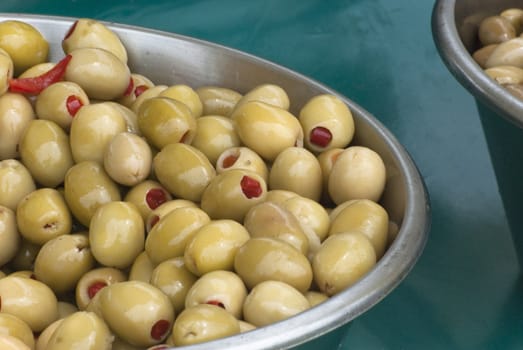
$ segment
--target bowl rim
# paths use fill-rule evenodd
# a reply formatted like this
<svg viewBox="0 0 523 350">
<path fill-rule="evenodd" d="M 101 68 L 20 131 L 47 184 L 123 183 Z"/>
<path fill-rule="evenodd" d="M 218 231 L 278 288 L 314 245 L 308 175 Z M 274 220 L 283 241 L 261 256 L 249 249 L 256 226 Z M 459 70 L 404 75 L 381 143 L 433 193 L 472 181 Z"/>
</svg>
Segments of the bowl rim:
<svg viewBox="0 0 523 350">
<path fill-rule="evenodd" d="M 199 350 L 212 348 L 236 350 L 243 350 L 247 341 L 249 349 L 284 349 L 297 346 L 312 340 L 346 324 L 378 303 L 400 284 L 412 269 L 421 255 L 427 242 L 431 223 L 431 211 L 428 191 L 419 170 L 408 152 L 382 123 L 352 100 L 316 81 L 281 65 L 233 48 L 188 36 L 139 26 L 99 20 L 117 31 L 136 31 L 153 36 L 160 36 L 166 39 L 171 38 L 226 51 L 234 55 L 261 65 L 267 65 L 281 73 L 291 75 L 306 84 L 310 84 L 322 91 L 334 94 L 342 99 L 352 111 L 360 115 L 384 140 L 391 154 L 395 159 L 404 180 L 406 194 L 403 220 L 396 239 L 371 271 L 351 287 L 327 300 L 318 307 L 314 307 L 288 319 L 247 332 L 209 342 L 176 348 Z M 72 24 L 78 18 L 74 17 L 13 13 L 0 13 L 0 20 L 10 19 L 27 20 L 34 22 L 48 22 Z"/>
<path fill-rule="evenodd" d="M 520 128 L 523 128 L 523 101 L 511 94 L 499 84 L 489 77 L 475 61 L 472 57 L 471 53 L 467 50 L 461 39 L 457 28 L 455 16 L 455 9 L 457 0 L 436 0 L 432 11 L 431 26 L 434 42 L 440 56 L 449 70 L 462 86 L 466 88 L 478 101 L 488 106 L 499 115 Z"/>
</svg>

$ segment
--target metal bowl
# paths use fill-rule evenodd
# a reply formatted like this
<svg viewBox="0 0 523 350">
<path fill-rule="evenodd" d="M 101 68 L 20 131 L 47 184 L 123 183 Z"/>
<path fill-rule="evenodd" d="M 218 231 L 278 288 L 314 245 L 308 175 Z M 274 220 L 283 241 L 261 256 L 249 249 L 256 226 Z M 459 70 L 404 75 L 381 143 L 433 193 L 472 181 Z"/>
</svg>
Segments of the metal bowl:
<svg viewBox="0 0 523 350">
<path fill-rule="evenodd" d="M 486 75 L 481 68 L 473 59 L 471 54 L 480 47 L 477 34 L 479 24 L 485 17 L 499 13 L 503 10 L 510 8 L 523 8 L 521 1 L 515 0 L 437 0 L 433 9 L 432 18 L 432 31 L 435 44 L 443 61 L 453 75 L 470 93 L 475 99 L 480 120 L 482 124 L 508 221 L 510 226 L 515 247 L 521 267 L 523 264 L 523 230 L 523 217 L 521 213 L 523 209 L 521 198 L 523 191 L 523 181 L 520 180 L 523 175 L 523 144 L 523 101 L 512 95 L 500 85 Z"/>
<path fill-rule="evenodd" d="M 125 25 L 105 23 L 118 34 L 128 50 L 129 64 L 133 72 L 144 74 L 156 83 L 170 85 L 184 83 L 194 87 L 205 85 L 219 85 L 245 92 L 262 83 L 276 83 L 287 91 L 291 101 L 291 111 L 295 112 L 312 96 L 323 93 L 334 93 L 344 100 L 353 112 L 356 128 L 355 143 L 371 147 L 383 157 L 388 171 L 388 180 L 382 202 L 393 220 L 400 224 L 400 229 L 396 239 L 374 268 L 356 284 L 325 302 L 289 319 L 245 333 L 207 343 L 186 347 L 194 350 L 211 348 L 232 350 L 281 349 L 296 347 L 303 349 L 323 347 L 334 348 L 339 344 L 339 338 L 343 336 L 342 327 L 369 309 L 385 297 L 405 278 L 421 254 L 428 236 L 430 221 L 429 199 L 422 179 L 413 161 L 403 147 L 381 123 L 358 105 L 319 83 L 278 65 L 232 49 L 184 36 Z M 61 40 L 75 19 L 71 18 L 28 15 L 0 14 L 0 20 L 16 19 L 28 22 L 40 30 L 50 43 L 50 60 L 55 61 L 64 56 L 61 46 Z M 334 335 L 335 339 L 328 338 Z"/>
</svg>

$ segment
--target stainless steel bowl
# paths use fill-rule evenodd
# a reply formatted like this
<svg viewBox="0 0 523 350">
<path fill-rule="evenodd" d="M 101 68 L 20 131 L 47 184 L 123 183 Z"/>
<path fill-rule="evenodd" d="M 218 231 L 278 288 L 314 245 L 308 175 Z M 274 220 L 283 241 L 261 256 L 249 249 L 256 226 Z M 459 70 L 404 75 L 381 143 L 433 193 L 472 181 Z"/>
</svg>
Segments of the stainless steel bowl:
<svg viewBox="0 0 523 350">
<path fill-rule="evenodd" d="M 490 15 L 498 14 L 503 10 L 509 8 L 523 8 L 523 2 L 516 0 L 437 0 L 433 9 L 432 18 L 432 31 L 435 44 L 443 61 L 456 79 L 474 96 L 479 116 L 487 142 L 499 189 L 512 233 L 512 237 L 521 266 L 523 266 L 523 226 L 523 203 L 521 199 L 523 192 L 523 151 L 523 101 L 510 94 L 504 88 L 488 77 L 474 60 L 471 55 L 479 46 L 477 34 L 478 27 L 481 20 Z"/>
<path fill-rule="evenodd" d="M 379 302 L 401 282 L 412 268 L 421 254 L 428 236 L 430 220 L 429 199 L 422 179 L 413 161 L 403 147 L 381 123 L 358 105 L 344 97 L 340 96 L 352 110 L 355 119 L 356 129 L 355 143 L 366 145 L 377 151 L 384 158 L 388 172 L 388 180 L 382 204 L 388 209 L 392 219 L 400 224 L 400 231 L 395 241 L 373 270 L 353 286 L 320 305 L 287 320 L 246 333 L 204 344 L 187 347 L 194 350 L 211 348 L 232 350 L 281 349 L 294 347 L 314 349 L 320 347 L 334 348 L 339 340 L 326 340 L 331 335 L 342 336 L 341 327 Z M 130 26 L 114 24 L 108 24 L 121 38 L 127 48 L 131 70 L 145 75 L 157 83 L 168 84 L 185 83 L 194 87 L 210 84 L 224 86 L 244 92 L 262 83 L 272 83 L 280 85 L 288 92 L 294 113 L 312 96 L 323 93 L 337 93 L 318 83 L 292 71 L 272 63 L 232 49 L 188 37 Z M 28 22 L 38 28 L 51 44 L 50 59 L 56 61 L 64 55 L 60 46 L 61 40 L 74 19 L 57 17 L 5 14 L 0 14 L 0 20 L 16 19 Z"/>
</svg>

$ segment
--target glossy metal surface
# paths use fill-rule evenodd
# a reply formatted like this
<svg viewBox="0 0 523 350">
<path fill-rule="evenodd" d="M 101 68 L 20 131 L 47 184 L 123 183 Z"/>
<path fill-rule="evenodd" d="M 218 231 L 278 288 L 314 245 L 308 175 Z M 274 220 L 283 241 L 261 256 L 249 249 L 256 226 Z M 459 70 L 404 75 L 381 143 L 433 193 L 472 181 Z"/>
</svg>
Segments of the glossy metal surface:
<svg viewBox="0 0 523 350">
<path fill-rule="evenodd" d="M 421 254 L 428 236 L 430 217 L 428 196 L 422 179 L 412 159 L 396 139 L 378 120 L 352 101 L 340 95 L 352 111 L 355 121 L 355 143 L 365 145 L 380 153 L 387 167 L 388 178 L 382 204 L 388 209 L 391 219 L 400 224 L 400 230 L 395 241 L 371 272 L 350 288 L 316 307 L 286 321 L 258 329 L 248 333 L 216 341 L 212 346 L 221 349 L 279 349 L 294 346 L 308 341 L 345 324 L 366 311 L 377 303 L 395 288 L 409 272 Z M 111 28 L 119 35 L 128 52 L 129 62 L 132 71 L 143 74 L 158 84 L 173 85 L 177 83 L 184 83 L 196 87 L 207 85 L 217 85 L 234 89 L 243 93 L 254 87 L 263 83 L 277 84 L 286 90 L 292 103 L 291 110 L 295 112 L 310 98 L 321 93 L 336 93 L 321 84 L 275 64 L 235 50 L 207 42 L 173 34 L 125 25 L 111 24 Z M 17 19 L 31 24 L 38 28 L 51 45 L 50 61 L 56 61 L 63 57 L 60 44 L 63 37 L 74 20 L 68 18 L 0 14 L 0 20 Z M 190 347 L 196 349 L 207 349 L 211 344 L 203 344 Z"/>
</svg>

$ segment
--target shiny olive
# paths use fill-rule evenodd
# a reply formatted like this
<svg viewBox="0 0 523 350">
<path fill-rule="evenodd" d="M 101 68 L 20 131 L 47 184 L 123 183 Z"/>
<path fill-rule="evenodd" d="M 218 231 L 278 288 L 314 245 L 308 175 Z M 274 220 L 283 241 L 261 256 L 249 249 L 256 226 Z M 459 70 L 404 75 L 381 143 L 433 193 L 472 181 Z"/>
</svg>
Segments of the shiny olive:
<svg viewBox="0 0 523 350">
<path fill-rule="evenodd" d="M 179 346 L 189 345 L 208 341 L 234 335 L 240 333 L 240 327 L 237 319 L 227 311 L 218 306 L 206 304 L 200 304 L 193 307 L 186 309 L 179 314 L 172 328 L 172 333 L 171 337 L 174 345 Z"/>
<path fill-rule="evenodd" d="M 93 312 L 79 311 L 73 314 L 68 316 L 58 325 L 47 343 L 46 349 L 51 350 L 67 350 L 71 349 L 94 350 L 111 350 L 111 346 L 113 341 L 113 337 L 108 327 L 102 319 Z"/>
<path fill-rule="evenodd" d="M 151 276 L 153 270 L 154 270 L 155 266 L 150 259 L 145 251 L 142 251 L 136 258 L 131 267 L 129 273 L 129 280 L 136 280 L 145 282 L 149 283 Z"/>
<path fill-rule="evenodd" d="M 251 236 L 245 227 L 236 221 L 224 219 L 225 220 L 214 220 L 206 224 L 199 228 L 187 245 L 184 252 L 184 258 L 187 269 L 196 275 L 200 276 L 206 273 L 216 270 L 232 270 L 234 266 L 234 258 L 240 246 L 244 244 Z"/>
<path fill-rule="evenodd" d="M 328 183 L 330 174 L 332 170 L 333 165 L 338 157 L 344 150 L 343 148 L 334 148 L 321 152 L 317 157 L 317 158 L 321 168 L 323 181 L 323 187 L 325 191 L 328 191 Z"/>
<path fill-rule="evenodd" d="M 19 339 L 13 336 L 5 334 L 0 334 L 0 348 L 3 350 L 32 350 L 29 346 Z"/>
<path fill-rule="evenodd" d="M 498 44 L 496 48 L 494 48 L 492 52 L 488 58 L 485 63 L 485 68 L 489 68 L 502 65 L 508 65 L 523 68 L 523 55 L 521 54 L 523 51 L 523 37 L 517 37 Z"/>
<path fill-rule="evenodd" d="M 31 270 L 18 270 L 13 272 L 12 271 L 9 275 L 9 276 L 13 276 L 27 278 L 31 278 L 36 279 L 36 278 L 33 271 Z"/>
<path fill-rule="evenodd" d="M 76 219 L 85 226 L 88 227 L 92 216 L 98 207 L 103 204 L 108 202 L 121 200 L 120 193 L 118 187 L 107 174 L 99 163 L 92 161 L 86 161 L 73 165 L 66 174 L 64 185 L 64 193 L 66 201 L 71 211 Z"/>
<path fill-rule="evenodd" d="M 49 44 L 37 28 L 28 23 L 17 20 L 5 20 L 0 23 L 0 48 L 4 49 L 10 56 L 13 62 L 16 76 L 30 67 L 43 62 L 47 60 L 49 49 Z"/>
<path fill-rule="evenodd" d="M 21 237 L 18 230 L 17 226 L 16 221 L 15 211 L 9 208 L 4 206 L 0 206 L 0 247 L 3 247 L 0 250 L 0 267 L 3 266 L 15 257 L 21 245 Z"/>
<path fill-rule="evenodd" d="M 49 340 L 53 334 L 56 329 L 60 324 L 63 320 L 63 318 L 59 318 L 44 329 L 38 336 L 36 340 L 36 344 L 35 350 L 46 350 Z"/>
<path fill-rule="evenodd" d="M 80 310 L 84 310 L 95 295 L 103 288 L 112 284 L 124 281 L 127 279 L 125 274 L 121 270 L 110 267 L 99 267 L 86 272 L 79 280 L 75 288 L 75 298 L 76 304 Z"/>
<path fill-rule="evenodd" d="M 89 244 L 88 238 L 81 234 L 71 234 L 69 235 L 62 235 L 50 240 L 43 245 L 38 254 L 35 261 L 34 272 L 37 279 L 43 282 L 51 288 L 57 294 L 65 293 L 74 289 L 81 276 L 94 267 L 95 263 Z"/>
<path fill-rule="evenodd" d="M 251 171 L 238 169 L 233 169 L 217 175 L 209 184 L 205 189 L 201 198 L 201 208 L 213 219 L 230 219 L 242 222 L 245 215 L 250 208 L 255 205 L 264 201 L 267 193 L 267 185 L 264 179 L 259 175 Z"/>
<path fill-rule="evenodd" d="M 250 331 L 256 329 L 257 327 L 252 324 L 242 320 L 239 320 L 240 332 L 242 333 Z"/>
<path fill-rule="evenodd" d="M 329 214 L 323 206 L 317 202 L 308 198 L 299 196 L 295 196 L 284 201 L 283 200 L 282 206 L 289 211 L 296 217 L 303 227 L 312 229 L 320 241 L 324 240 L 327 236 L 330 224 Z"/>
<path fill-rule="evenodd" d="M 172 196 L 165 187 L 158 182 L 153 180 L 145 180 L 131 187 L 124 198 L 124 201 L 132 203 L 137 207 L 144 221 L 148 217 L 151 212 L 163 204 L 172 200 Z"/>
<path fill-rule="evenodd" d="M 311 152 L 304 148 L 298 147 L 289 147 L 281 152 L 275 159 L 271 167 L 269 174 L 269 188 L 274 189 L 281 189 L 294 192 L 304 197 L 312 199 L 316 201 L 320 200 L 323 186 L 322 179 L 322 171 L 319 163 L 317 159 Z"/>
<path fill-rule="evenodd" d="M 516 31 L 510 20 L 502 16 L 496 15 L 494 16 L 490 16 L 482 20 L 479 26 L 478 31 L 478 37 L 480 41 L 483 46 L 493 44 L 497 44 L 511 39 L 516 36 Z"/>
<path fill-rule="evenodd" d="M 175 315 L 169 299 L 166 295 L 157 288 L 150 284 L 138 281 L 125 281 L 107 286 L 100 295 L 101 311 L 104 319 L 114 333 L 119 337 L 130 344 L 137 346 L 145 347 L 160 343 L 164 341 L 172 327 Z"/>
<path fill-rule="evenodd" d="M 340 153 L 333 164 L 328 183 L 328 192 L 333 201 L 338 204 L 351 199 L 369 199 L 374 201 L 378 201 L 382 194 L 385 186 L 386 176 L 385 164 L 379 154 L 367 147 L 361 146 L 351 146 Z"/>
<path fill-rule="evenodd" d="M 289 98 L 285 90 L 279 86 L 274 84 L 262 84 L 250 90 L 236 103 L 235 108 L 236 109 L 249 102 L 254 101 L 264 102 L 265 103 L 285 110 L 289 110 L 290 103 Z"/>
<path fill-rule="evenodd" d="M 351 142 L 354 135 L 354 123 L 351 111 L 343 101 L 334 95 L 324 94 L 311 98 L 301 109 L 299 115 L 299 120 L 304 132 L 304 143 L 307 148 L 315 153 L 319 153 L 331 148 L 344 148 Z"/>
<path fill-rule="evenodd" d="M 168 213 L 175 209 L 182 207 L 196 207 L 197 205 L 193 202 L 188 200 L 182 199 L 172 199 L 162 203 L 152 210 L 147 216 L 145 220 L 146 230 L 148 232 L 150 232 L 153 226 L 164 216 Z"/>
<path fill-rule="evenodd" d="M 472 56 L 476 63 L 482 68 L 486 68 L 486 63 L 488 59 L 493 51 L 498 45 L 499 44 L 489 44 L 491 45 L 484 46 L 480 48 L 473 52 Z"/>
<path fill-rule="evenodd" d="M 145 91 L 155 86 L 151 80 L 145 76 L 137 73 L 131 73 L 132 87 L 131 89 L 126 91 L 126 93 L 122 97 L 117 100 L 118 103 L 129 108 L 130 108 L 136 99 Z"/>
<path fill-rule="evenodd" d="M 186 245 L 194 235 L 199 228 L 210 221 L 208 214 L 198 207 L 181 207 L 170 212 L 166 215 L 152 228 L 147 237 L 145 243 L 145 250 L 153 263 L 157 264 L 168 259 L 180 256 L 183 256 Z"/>
<path fill-rule="evenodd" d="M 137 135 L 142 137 L 138 124 L 138 118 L 135 112 L 129 108 L 119 103 L 112 101 L 104 101 L 105 104 L 116 109 L 125 121 L 126 125 L 126 131 Z"/>
<path fill-rule="evenodd" d="M 158 97 L 147 98 L 140 106 L 137 112 L 138 124 L 141 132 L 150 144 L 159 149 L 161 149 L 167 145 L 173 143 L 185 143 L 189 144 L 193 140 L 196 130 L 196 119 L 189 108 L 183 103 L 177 100 L 167 97 Z"/>
<path fill-rule="evenodd" d="M 69 138 L 63 129 L 53 121 L 37 119 L 31 121 L 26 128 L 20 139 L 19 150 L 22 161 L 30 172 L 34 180 L 40 185 L 53 188 L 63 183 L 67 170 L 74 164 L 69 142 Z"/>
<path fill-rule="evenodd" d="M 9 87 L 9 81 L 13 78 L 14 70 L 13 62 L 11 58 L 8 53 L 4 50 L 0 48 L 0 95 L 2 95 L 8 91 Z"/>
<path fill-rule="evenodd" d="M 15 210 L 21 200 L 28 194 L 35 190 L 36 186 L 30 173 L 26 167 L 19 161 L 15 159 L 8 159 L 0 161 L 0 205 L 5 206 L 13 210 Z"/>
<path fill-rule="evenodd" d="M 0 312 L 0 334 L 12 336 L 19 339 L 31 349 L 35 349 L 35 341 L 34 337 L 33 332 L 29 326 L 22 320 L 18 317 L 4 312 Z"/>
<path fill-rule="evenodd" d="M 312 307 L 322 303 L 322 302 L 326 301 L 329 297 L 325 294 L 321 292 L 315 291 L 309 290 L 311 291 L 307 291 L 304 295 L 309 302 L 310 306 Z"/>
<path fill-rule="evenodd" d="M 306 256 L 309 249 L 309 240 L 304 232 L 300 223 L 292 213 L 279 204 L 272 202 L 263 202 L 252 207 L 245 216 L 243 223 L 251 237 L 268 237 L 277 238 L 289 244 Z"/>
<path fill-rule="evenodd" d="M 31 328 L 33 332 L 40 332 L 53 322 L 58 318 L 58 309 L 56 296 L 50 288 L 42 282 L 34 279 L 12 276 L 8 276 L 0 279 L 0 298 L 1 302 L 0 311 L 6 313 L 16 316 L 26 323 Z"/>
<path fill-rule="evenodd" d="M 209 304 L 218 306 L 230 313 L 238 319 L 242 319 L 242 309 L 244 301 L 247 295 L 247 290 L 241 278 L 235 272 L 220 270 L 215 270 L 202 275 L 192 286 L 188 292 L 185 301 L 185 308 L 193 307 L 199 304 Z"/>
<path fill-rule="evenodd" d="M 299 195 L 294 192 L 286 190 L 272 190 L 272 189 L 267 192 L 266 201 L 268 201 L 273 202 L 278 204 L 282 204 L 289 199 L 299 196 Z"/>
<path fill-rule="evenodd" d="M 64 318 L 80 310 L 78 308 L 75 304 L 68 302 L 59 300 L 57 304 L 58 306 L 58 310 L 59 318 Z"/>
<path fill-rule="evenodd" d="M 485 69 L 484 71 L 490 78 L 494 79 L 497 83 L 502 85 L 509 84 L 519 84 L 523 83 L 523 70 L 522 68 L 506 65 L 504 66 L 498 66 Z"/>
<path fill-rule="evenodd" d="M 244 104 L 234 110 L 231 116 L 235 124 L 237 132 L 241 140 L 245 145 L 253 150 L 266 160 L 270 162 L 274 160 L 278 154 L 288 147 L 303 145 L 303 130 L 297 118 L 286 110 L 272 105 L 257 101 L 252 101 Z"/>
<path fill-rule="evenodd" d="M 67 67 L 65 74 L 65 80 L 74 82 L 81 86 L 82 88 L 91 99 L 106 100 L 113 100 L 123 96 L 131 81 L 130 71 L 127 65 L 112 53 L 103 49 L 95 48 L 78 48 L 69 53 L 72 57 Z"/>
<path fill-rule="evenodd" d="M 196 281 L 198 277 L 189 271 L 186 267 L 183 257 L 177 257 L 163 261 L 152 270 L 150 279 L 150 283 L 161 290 L 165 294 L 169 297 L 175 312 L 177 314 L 185 308 L 185 302 L 188 291 Z"/>
<path fill-rule="evenodd" d="M 20 137 L 31 120 L 35 119 L 35 114 L 32 106 L 29 100 L 22 94 L 7 92 L 0 96 L 0 160 L 15 158 L 19 156 L 18 147 Z"/>
<path fill-rule="evenodd" d="M 389 220 L 388 230 L 387 235 L 388 239 L 387 240 L 387 246 L 390 246 L 394 241 L 398 235 L 399 233 L 400 228 L 398 224 L 395 222 L 391 220 Z"/>
<path fill-rule="evenodd" d="M 193 146 L 182 143 L 171 143 L 163 148 L 153 159 L 153 166 L 154 172 L 160 183 L 170 192 L 176 197 L 193 201 L 199 202 L 203 192 L 210 182 L 215 177 L 216 172 L 213 166 L 202 152 Z"/>
<path fill-rule="evenodd" d="M 202 103 L 198 95 L 190 86 L 182 84 L 178 84 L 169 87 L 161 92 L 158 96 L 168 97 L 181 102 L 185 104 L 190 110 L 192 114 L 195 118 L 199 118 L 202 115 L 203 107 Z"/>
<path fill-rule="evenodd" d="M 99 206 L 92 217 L 89 228 L 89 240 L 92 253 L 98 262 L 106 266 L 124 269 L 132 265 L 135 259 L 144 249 L 145 236 L 144 223 L 142 218 L 136 206 L 132 203 L 121 201 L 113 201 Z"/>
<path fill-rule="evenodd" d="M 43 62 L 30 67 L 17 76 L 19 77 L 17 78 L 31 78 L 39 76 L 47 72 L 53 68 L 56 64 L 57 63 L 51 62 Z"/>
<path fill-rule="evenodd" d="M 118 337 L 114 337 L 114 340 L 112 344 L 112 350 L 143 350 L 143 348 L 141 347 L 136 346 L 132 345 Z M 151 349 L 149 348 L 147 348 L 147 350 Z"/>
<path fill-rule="evenodd" d="M 255 152 L 247 147 L 239 146 L 235 147 L 232 147 L 225 150 L 220 154 L 216 161 L 216 170 L 218 174 L 228 170 L 235 169 L 241 169 L 253 171 L 258 174 L 267 182 L 269 177 L 269 172 L 268 167 L 264 160 Z"/>
<path fill-rule="evenodd" d="M 310 308 L 309 302 L 302 293 L 290 285 L 280 281 L 269 280 L 262 282 L 253 288 L 247 296 L 243 307 L 244 319 L 248 322 L 259 327 L 265 326 L 286 319 Z"/>
<path fill-rule="evenodd" d="M 147 178 L 150 173 L 152 165 L 152 152 L 150 147 L 144 139 L 137 135 L 127 132 L 123 132 L 115 136 L 109 143 L 105 151 L 103 161 L 105 170 L 114 181 L 123 185 L 130 186 L 134 186 Z"/>
<path fill-rule="evenodd" d="M 238 251 L 235 257 L 234 266 L 236 272 L 242 279 L 249 289 L 264 281 L 271 280 L 275 280 L 284 282 L 303 292 L 307 291 L 311 285 L 313 277 L 311 265 L 305 256 L 290 244 L 276 238 L 264 237 L 252 238 L 243 245 Z"/>
<path fill-rule="evenodd" d="M 507 19 L 508 19 L 514 28 L 517 36 L 518 35 L 520 34 L 523 26 L 523 9 L 521 8 L 510 8 L 503 10 L 499 15 Z"/>
<path fill-rule="evenodd" d="M 50 120 L 56 123 L 63 129 L 68 131 L 72 122 L 74 117 L 81 107 L 90 103 L 89 98 L 83 89 L 77 84 L 73 82 L 59 81 L 47 87 L 36 97 L 35 110 L 39 119 Z"/>
<path fill-rule="evenodd" d="M 112 53 L 124 63 L 127 63 L 127 53 L 125 48 L 121 41 L 115 32 L 99 21 L 92 19 L 82 18 L 75 21 L 70 28 L 63 39 L 61 44 L 64 51 L 67 54 L 78 48 L 97 48 L 104 49 Z"/>
<path fill-rule="evenodd" d="M 22 238 L 18 251 L 16 253 L 9 263 L 9 267 L 15 271 L 22 270 L 34 270 L 34 262 L 39 251 L 41 246 L 30 242 Z"/>
<path fill-rule="evenodd" d="M 126 131 L 126 123 L 121 111 L 117 109 L 112 105 L 105 102 L 87 105 L 81 108 L 73 120 L 70 130 L 70 144 L 73 157 L 76 163 L 88 160 L 93 160 L 103 164 L 104 155 L 109 144 L 114 137 L 119 134 Z"/>
<path fill-rule="evenodd" d="M 315 282 L 322 292 L 330 296 L 337 294 L 355 283 L 373 268 L 376 262 L 376 255 L 375 250 L 370 240 L 364 234 L 357 231 L 351 231 L 337 234 L 329 237 L 325 240 L 313 259 L 312 264 Z"/>
<path fill-rule="evenodd" d="M 234 107 L 242 96 L 240 93 L 234 90 L 217 86 L 203 86 L 195 90 L 201 100 L 203 109 L 202 114 L 205 115 L 212 115 L 229 116 Z"/>
<path fill-rule="evenodd" d="M 221 153 L 232 147 L 237 147 L 241 144 L 231 119 L 221 116 L 212 116 L 208 115 L 197 119 L 196 133 L 192 141 L 191 145 L 195 147 L 205 154 L 211 163 L 211 164 L 215 164 Z"/>
<path fill-rule="evenodd" d="M 503 86 L 506 90 L 514 96 L 523 100 L 523 84 L 507 84 Z"/>
<path fill-rule="evenodd" d="M 167 87 L 166 85 L 155 85 L 141 92 L 130 105 L 129 108 L 136 113 L 138 113 L 141 106 L 144 102 L 151 98 L 156 97 L 163 91 L 168 88 Z"/>
<path fill-rule="evenodd" d="M 72 216 L 62 195 L 59 191 L 53 188 L 40 188 L 26 195 L 19 203 L 16 211 L 17 223 L 20 234 L 26 239 L 31 242 L 41 245 L 54 238 L 71 232 L 72 226 Z"/>
</svg>

